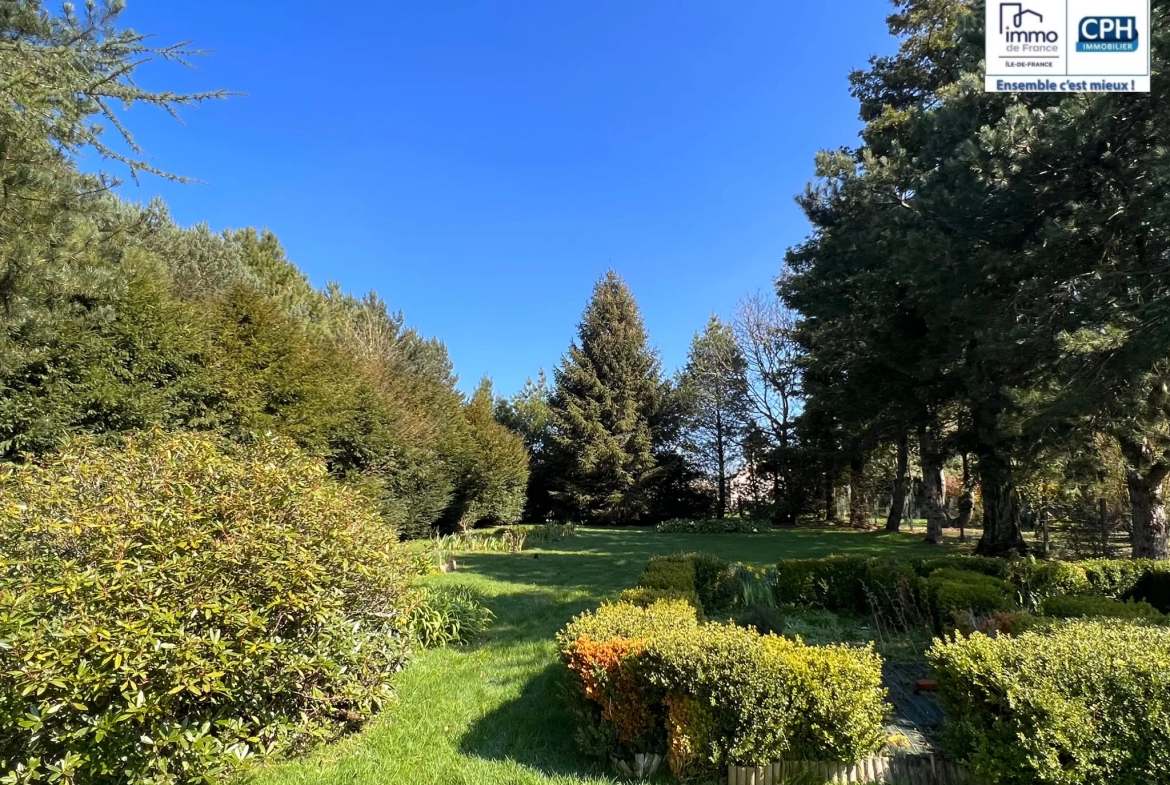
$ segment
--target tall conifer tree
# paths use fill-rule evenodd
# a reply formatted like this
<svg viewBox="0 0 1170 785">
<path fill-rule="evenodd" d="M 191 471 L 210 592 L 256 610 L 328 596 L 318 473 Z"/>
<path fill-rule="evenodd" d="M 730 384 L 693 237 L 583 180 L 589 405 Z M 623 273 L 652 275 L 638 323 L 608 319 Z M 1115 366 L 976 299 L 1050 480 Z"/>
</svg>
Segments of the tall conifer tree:
<svg viewBox="0 0 1170 785">
<path fill-rule="evenodd" d="M 551 446 L 564 470 L 553 495 L 566 515 L 596 523 L 618 523 L 643 519 L 650 513 L 658 464 L 654 449 L 662 437 L 656 424 L 666 401 L 659 357 L 649 346 L 645 328 L 632 292 L 617 274 L 610 270 L 597 284 L 578 328 L 578 336 L 555 371 L 555 388 L 551 403 Z"/>
</svg>

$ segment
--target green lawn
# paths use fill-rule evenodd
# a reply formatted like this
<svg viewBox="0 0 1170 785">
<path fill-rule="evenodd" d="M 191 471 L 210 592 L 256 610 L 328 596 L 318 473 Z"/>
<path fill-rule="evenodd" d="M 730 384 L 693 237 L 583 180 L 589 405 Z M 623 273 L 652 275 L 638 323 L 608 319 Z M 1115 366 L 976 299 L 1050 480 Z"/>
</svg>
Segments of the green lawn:
<svg viewBox="0 0 1170 785">
<path fill-rule="evenodd" d="M 529 783 L 575 785 L 614 782 L 607 769 L 582 758 L 574 749 L 572 724 L 558 694 L 559 672 L 553 636 L 572 616 L 634 584 L 645 563 L 653 555 L 700 550 L 756 566 L 767 566 L 782 558 L 816 557 L 837 553 L 929 554 L 938 552 L 921 542 L 922 532 L 901 535 L 814 530 L 781 531 L 756 535 L 666 535 L 647 530 L 591 530 L 554 545 L 517 554 L 475 554 L 461 558 L 458 572 L 434 579 L 468 584 L 486 593 L 497 619 L 490 632 L 469 647 L 426 651 L 398 678 L 399 702 L 362 733 L 293 762 L 269 767 L 246 778 L 249 785 L 370 785 L 386 783 L 420 785 Z"/>
</svg>

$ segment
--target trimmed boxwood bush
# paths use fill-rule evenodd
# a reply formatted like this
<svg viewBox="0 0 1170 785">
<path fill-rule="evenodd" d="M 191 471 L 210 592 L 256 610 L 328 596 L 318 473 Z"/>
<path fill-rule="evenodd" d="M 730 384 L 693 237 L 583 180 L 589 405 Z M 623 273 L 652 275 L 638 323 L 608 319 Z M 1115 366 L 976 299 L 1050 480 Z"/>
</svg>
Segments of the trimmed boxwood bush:
<svg viewBox="0 0 1170 785">
<path fill-rule="evenodd" d="M 640 587 L 623 590 L 619 598 L 619 602 L 633 605 L 644 608 L 662 600 L 681 600 L 691 605 L 702 617 L 702 605 L 697 594 L 693 591 L 686 591 L 667 589 L 657 589 Z"/>
<path fill-rule="evenodd" d="M 374 714 L 392 694 L 390 680 L 406 657 L 402 602 L 415 570 L 373 504 L 332 480 L 321 462 L 307 458 L 286 440 L 267 440 L 242 448 L 207 436 L 150 434 L 112 447 L 83 440 L 42 461 L 0 472 L 0 767 L 13 782 L 128 783 L 162 784 L 211 781 L 251 758 L 279 754 L 357 726 Z"/>
<path fill-rule="evenodd" d="M 950 554 L 915 561 L 915 566 L 919 574 L 925 577 L 940 569 L 949 569 L 973 572 L 998 578 L 1007 578 L 1009 561 L 999 558 L 960 554 Z"/>
<path fill-rule="evenodd" d="M 816 559 L 802 559 L 782 560 L 777 564 L 776 587 L 776 598 L 779 603 L 820 607 L 830 610 L 864 610 L 864 598 L 862 589 L 871 557 L 842 555 Z"/>
<path fill-rule="evenodd" d="M 1085 573 L 1089 588 L 1084 593 L 1112 597 L 1118 599 L 1126 597 L 1145 576 L 1152 574 L 1170 574 L 1170 562 L 1160 562 L 1148 560 L 1110 560 L 1100 559 L 1076 563 Z"/>
<path fill-rule="evenodd" d="M 672 591 L 684 597 L 694 592 L 698 597 L 701 609 L 709 615 L 726 610 L 734 605 L 739 595 L 734 568 L 730 563 L 710 554 L 694 553 L 669 556 L 653 557 L 639 578 L 638 584 L 640 588 Z"/>
<path fill-rule="evenodd" d="M 684 555 L 658 556 L 651 558 L 638 580 L 638 586 L 643 588 L 684 592 L 695 592 L 695 568 L 689 557 Z"/>
<path fill-rule="evenodd" d="M 918 574 L 912 562 L 896 559 L 843 555 L 818 559 L 784 560 L 777 565 L 776 584 L 776 599 L 778 603 L 823 608 L 827 610 L 879 614 L 884 623 L 900 628 L 915 626 L 923 622 L 921 606 L 918 596 Z"/>
<path fill-rule="evenodd" d="M 1155 607 L 1144 601 L 1133 601 L 1123 602 L 1106 597 L 1076 596 L 1058 596 L 1049 598 L 1043 602 L 1040 609 L 1043 615 L 1058 618 L 1110 618 L 1152 621 L 1161 621 L 1164 617 Z"/>
<path fill-rule="evenodd" d="M 934 570 L 922 583 L 922 591 L 926 605 L 930 610 L 937 629 L 941 631 L 952 628 L 956 621 L 956 614 L 968 612 L 977 615 L 989 615 L 1014 608 L 1013 593 L 1006 581 L 984 573 L 950 568 Z"/>
<path fill-rule="evenodd" d="M 710 614 L 721 612 L 731 608 L 739 598 L 739 586 L 735 576 L 735 567 L 728 562 L 711 554 L 695 553 L 687 556 L 695 571 L 695 589 L 705 610 Z"/>
<path fill-rule="evenodd" d="M 759 764 L 790 758 L 856 760 L 876 752 L 882 744 L 886 710 L 881 682 L 881 659 L 872 649 L 843 646 L 815 647 L 728 624 L 698 624 L 693 611 L 684 602 L 658 602 L 644 609 L 621 604 L 578 617 L 557 636 L 563 656 L 579 687 L 579 712 L 583 718 L 581 738 L 594 754 L 626 756 L 631 753 L 667 751 L 670 768 L 680 779 L 708 775 L 726 764 Z"/>
<path fill-rule="evenodd" d="M 1047 632 L 990 638 L 982 635 L 938 641 L 927 655 L 939 679 L 940 695 L 948 711 L 947 736 L 950 753 L 967 764 L 975 775 L 1003 785 L 1142 785 L 1165 781 L 1170 755 L 1170 629 L 1117 622 L 1071 622 L 1057 625 Z"/>
</svg>

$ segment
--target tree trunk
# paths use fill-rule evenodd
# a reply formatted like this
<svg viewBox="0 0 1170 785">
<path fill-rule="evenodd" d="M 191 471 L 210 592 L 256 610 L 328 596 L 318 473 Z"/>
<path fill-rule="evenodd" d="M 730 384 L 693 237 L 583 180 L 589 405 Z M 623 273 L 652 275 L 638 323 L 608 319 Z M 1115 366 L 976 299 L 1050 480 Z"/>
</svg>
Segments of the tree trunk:
<svg viewBox="0 0 1170 785">
<path fill-rule="evenodd" d="M 1022 535 L 1018 495 L 1014 483 L 1013 471 L 1010 460 L 1002 457 L 992 447 L 985 447 L 977 453 L 979 474 L 983 495 L 984 510 L 983 533 L 976 550 L 979 555 L 992 556 L 1002 556 L 1027 553 L 1027 547 Z"/>
<path fill-rule="evenodd" d="M 1133 558 L 1164 560 L 1170 559 L 1170 535 L 1163 494 L 1163 486 L 1170 471 L 1167 453 L 1158 456 L 1148 441 L 1128 438 L 1119 440 L 1122 452 L 1128 464 L 1127 473 L 1127 485 L 1132 511 L 1132 528 L 1131 537 Z"/>
<path fill-rule="evenodd" d="M 716 411 L 716 433 L 715 437 L 717 458 L 718 480 L 719 484 L 718 491 L 718 504 L 717 517 L 721 519 L 725 518 L 727 506 L 727 488 L 726 453 L 722 415 L 721 411 Z"/>
<path fill-rule="evenodd" d="M 834 471 L 831 466 L 826 473 L 825 482 L 825 520 L 829 523 L 837 523 L 836 506 L 835 483 Z"/>
<path fill-rule="evenodd" d="M 919 428 L 919 443 L 923 477 L 922 489 L 924 509 L 927 521 L 927 531 L 926 542 L 933 544 L 941 544 L 943 540 L 943 531 L 948 521 L 944 505 L 945 483 L 943 475 L 944 457 L 938 452 L 933 435 L 927 427 Z"/>
<path fill-rule="evenodd" d="M 1132 542 L 1134 558 L 1162 560 L 1170 559 L 1170 542 L 1167 516 L 1164 503 L 1162 483 L 1150 483 L 1135 472 L 1127 473 L 1127 482 L 1132 510 Z"/>
<path fill-rule="evenodd" d="M 862 489 L 865 465 L 863 457 L 855 457 L 850 460 L 850 525 L 859 528 L 867 528 L 870 524 L 865 495 Z"/>
<path fill-rule="evenodd" d="M 886 531 L 895 532 L 900 530 L 901 522 L 905 511 L 908 480 L 909 450 L 909 440 L 904 433 L 899 437 L 897 451 L 897 467 L 890 509 L 886 524 Z"/>
<path fill-rule="evenodd" d="M 963 492 L 958 502 L 958 513 L 955 524 L 960 530 L 960 539 L 965 541 L 965 530 L 970 526 L 974 509 L 974 485 L 969 455 L 963 452 L 962 459 L 963 470 L 962 483 Z"/>
</svg>

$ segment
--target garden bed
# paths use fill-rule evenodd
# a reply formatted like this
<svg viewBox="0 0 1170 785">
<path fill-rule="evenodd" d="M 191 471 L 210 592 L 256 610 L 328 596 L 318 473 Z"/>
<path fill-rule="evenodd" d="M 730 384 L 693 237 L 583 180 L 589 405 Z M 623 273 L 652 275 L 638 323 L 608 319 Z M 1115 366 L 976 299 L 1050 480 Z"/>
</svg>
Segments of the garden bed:
<svg viewBox="0 0 1170 785">
<path fill-rule="evenodd" d="M 587 743 L 598 753 L 622 760 L 632 754 L 663 754 L 680 780 L 725 766 L 729 782 L 766 782 L 785 772 L 804 772 L 818 780 L 944 783 L 974 782 L 968 771 L 1001 782 L 1093 782 L 1082 774 L 1097 764 L 1076 759 L 1062 777 L 1044 770 L 1044 756 L 1060 758 L 1061 752 L 1020 742 L 1021 754 L 993 754 L 979 744 L 988 735 L 968 729 L 978 713 L 970 702 L 993 699 L 957 691 L 968 657 L 984 656 L 993 672 L 1005 670 L 996 653 L 1027 641 L 1061 641 L 1073 627 L 1100 640 L 1114 638 L 1150 675 L 1170 670 L 1154 661 L 1170 643 L 1170 629 L 1159 608 L 1170 567 L 1152 562 L 1102 560 L 1072 564 L 955 556 L 908 560 L 849 557 L 781 561 L 774 570 L 733 565 L 704 553 L 652 558 L 634 588 L 622 594 L 622 601 L 576 619 L 560 636 L 562 654 L 582 687 L 578 709 Z M 1140 741 L 1098 729 L 1092 732 L 1115 747 L 1100 754 L 1121 761 L 1119 771 L 1145 772 L 1164 752 L 1156 739 Z M 929 677 L 928 661 L 941 676 L 944 705 L 959 706 L 958 720 L 948 724 L 934 696 L 914 688 Z M 1088 666 L 1071 655 L 1061 662 L 1069 677 Z M 1043 737 L 1043 720 L 1021 717 L 1013 720 Z M 1084 688 L 1098 702 L 1109 703 L 1105 689 L 1093 682 Z M 1109 623 L 1065 621 L 1058 617 L 1113 617 Z M 1069 682 L 1057 680 L 1043 687 L 1057 693 Z M 1084 696 L 1051 694 L 1073 705 Z M 1131 644 L 1135 635 L 1145 642 L 1145 652 Z M 818 674 L 804 684 L 794 673 Z M 982 640 L 1000 648 L 980 649 Z M 1005 736 L 999 746 L 1016 744 Z"/>
</svg>

